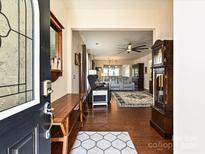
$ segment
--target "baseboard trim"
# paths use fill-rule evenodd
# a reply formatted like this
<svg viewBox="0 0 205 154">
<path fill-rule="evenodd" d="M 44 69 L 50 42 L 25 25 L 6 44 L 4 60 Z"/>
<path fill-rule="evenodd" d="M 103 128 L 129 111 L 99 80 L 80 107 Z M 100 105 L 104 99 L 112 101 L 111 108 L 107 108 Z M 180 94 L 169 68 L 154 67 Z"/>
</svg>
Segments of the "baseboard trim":
<svg viewBox="0 0 205 154">
<path fill-rule="evenodd" d="M 167 132 L 160 128 L 156 123 L 151 120 L 150 119 L 150 124 L 162 137 L 166 139 L 172 139 L 172 133 Z"/>
</svg>

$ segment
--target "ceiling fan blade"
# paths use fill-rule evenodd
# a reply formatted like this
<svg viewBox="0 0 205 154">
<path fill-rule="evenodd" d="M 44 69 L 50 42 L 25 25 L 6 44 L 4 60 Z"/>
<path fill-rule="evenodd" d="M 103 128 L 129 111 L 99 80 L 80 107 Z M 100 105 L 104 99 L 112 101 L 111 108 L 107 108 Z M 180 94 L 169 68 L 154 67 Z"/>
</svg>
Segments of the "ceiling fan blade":
<svg viewBox="0 0 205 154">
<path fill-rule="evenodd" d="M 134 47 L 136 48 L 133 48 L 131 49 L 136 51 L 139 50 L 145 50 L 150 48 L 146 47 Z"/>
<path fill-rule="evenodd" d="M 143 51 L 137 50 L 132 50 L 135 52 L 141 52 Z"/>
<path fill-rule="evenodd" d="M 145 47 L 146 45 L 144 43 L 143 45 L 139 45 L 134 47 L 134 48 Z"/>
<path fill-rule="evenodd" d="M 146 47 L 147 48 L 140 47 L 138 48 L 134 48 L 137 49 L 141 49 L 139 50 L 143 49 L 141 50 L 146 49 L 150 49 Z"/>
<path fill-rule="evenodd" d="M 131 49 L 137 50 L 138 48 L 142 48 L 146 46 L 147 45 L 145 45 L 141 46 L 134 47 Z"/>
</svg>

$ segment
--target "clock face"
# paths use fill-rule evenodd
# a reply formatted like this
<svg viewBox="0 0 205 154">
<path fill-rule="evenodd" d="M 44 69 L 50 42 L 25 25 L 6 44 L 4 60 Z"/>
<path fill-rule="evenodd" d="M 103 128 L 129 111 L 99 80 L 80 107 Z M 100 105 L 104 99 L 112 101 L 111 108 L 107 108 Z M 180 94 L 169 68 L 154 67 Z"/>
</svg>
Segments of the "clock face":
<svg viewBox="0 0 205 154">
<path fill-rule="evenodd" d="M 163 63 L 162 58 L 163 60 L 162 49 L 159 50 L 154 53 L 154 65 L 158 64 L 162 64 Z"/>
</svg>

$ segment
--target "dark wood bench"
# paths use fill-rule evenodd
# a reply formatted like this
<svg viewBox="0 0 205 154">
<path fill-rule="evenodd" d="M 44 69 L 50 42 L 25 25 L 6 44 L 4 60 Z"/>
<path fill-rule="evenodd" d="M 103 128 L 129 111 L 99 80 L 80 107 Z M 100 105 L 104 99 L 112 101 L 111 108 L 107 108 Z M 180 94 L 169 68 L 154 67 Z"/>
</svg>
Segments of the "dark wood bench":
<svg viewBox="0 0 205 154">
<path fill-rule="evenodd" d="M 71 133 L 75 128 L 76 124 L 80 121 L 80 126 L 83 126 L 83 119 L 84 115 L 83 110 L 83 105 L 85 97 L 84 95 L 80 94 L 68 94 L 53 102 L 51 105 L 53 109 L 54 107 L 53 115 L 54 113 L 53 124 L 51 131 L 51 142 L 62 142 L 63 144 L 62 150 L 62 154 L 67 154 L 68 152 L 68 143 L 69 137 Z"/>
</svg>

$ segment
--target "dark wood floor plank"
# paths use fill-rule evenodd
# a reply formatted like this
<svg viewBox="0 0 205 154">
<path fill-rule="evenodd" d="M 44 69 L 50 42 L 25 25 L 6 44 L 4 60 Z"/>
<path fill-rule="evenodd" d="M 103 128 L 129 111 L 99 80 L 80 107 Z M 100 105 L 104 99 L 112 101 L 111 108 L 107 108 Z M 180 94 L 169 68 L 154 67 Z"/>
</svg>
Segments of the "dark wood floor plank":
<svg viewBox="0 0 205 154">
<path fill-rule="evenodd" d="M 172 154 L 174 149 L 169 147 L 173 145 L 172 144 L 172 140 L 166 140 L 164 139 L 150 126 L 149 121 L 151 118 L 151 108 L 118 108 L 114 99 L 112 97 L 112 101 L 111 104 L 108 109 L 107 111 L 105 107 L 100 107 L 93 109 L 95 110 L 89 109 L 89 110 L 85 123 L 84 127 L 80 129 L 83 131 L 127 131 L 129 134 L 138 152 L 138 154 Z M 76 135 L 73 135 L 72 139 L 69 140 L 69 151 L 72 146 L 72 145 L 75 140 Z M 52 146 L 52 154 L 59 154 L 58 148 L 53 148 Z"/>
<path fill-rule="evenodd" d="M 114 99 L 112 97 L 112 101 L 111 105 L 107 111 L 105 107 L 94 109 L 95 110 L 90 109 L 84 127 L 80 130 L 85 131 L 127 131 L 131 137 L 132 140 L 138 152 L 138 154 L 172 154 L 173 152 L 172 144 L 172 140 L 166 140 L 164 139 L 150 126 L 149 121 L 151 118 L 151 108 L 118 108 Z M 169 146 L 169 148 L 166 147 Z"/>
</svg>

